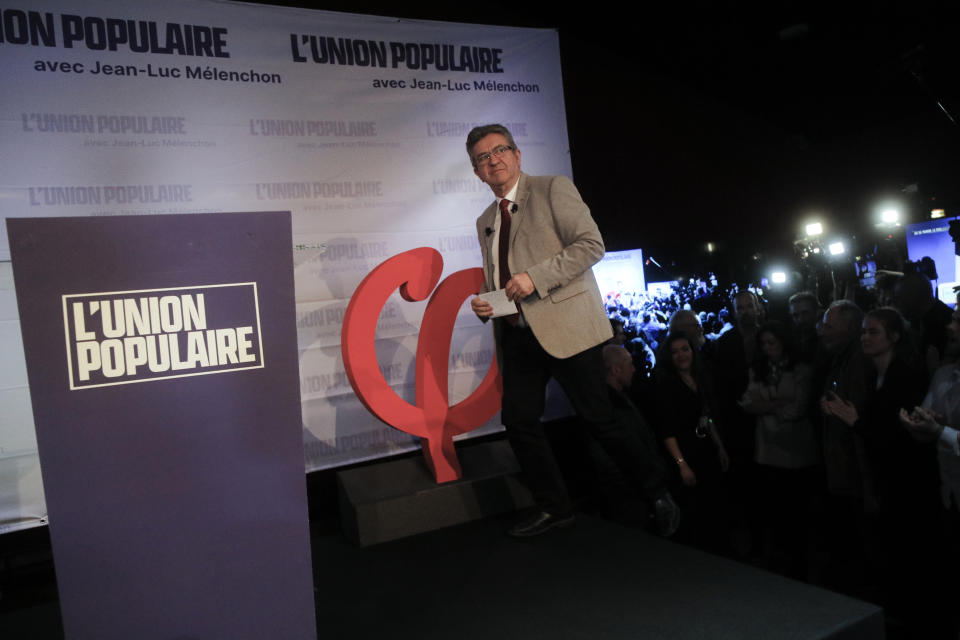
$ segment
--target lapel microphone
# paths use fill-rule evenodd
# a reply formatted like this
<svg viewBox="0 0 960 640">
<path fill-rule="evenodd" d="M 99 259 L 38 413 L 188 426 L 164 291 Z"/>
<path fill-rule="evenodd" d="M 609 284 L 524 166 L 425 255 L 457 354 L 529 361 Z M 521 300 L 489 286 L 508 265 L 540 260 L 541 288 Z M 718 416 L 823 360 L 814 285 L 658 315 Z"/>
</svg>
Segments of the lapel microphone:
<svg viewBox="0 0 960 640">
<path fill-rule="evenodd" d="M 518 203 L 513 202 L 511 207 L 510 209 L 510 213 L 512 214 L 516 214 L 519 208 L 517 204 Z"/>
<path fill-rule="evenodd" d="M 486 227 L 485 229 L 485 233 L 486 237 L 488 237 L 492 235 L 494 231 L 493 228 L 489 227 Z"/>
</svg>

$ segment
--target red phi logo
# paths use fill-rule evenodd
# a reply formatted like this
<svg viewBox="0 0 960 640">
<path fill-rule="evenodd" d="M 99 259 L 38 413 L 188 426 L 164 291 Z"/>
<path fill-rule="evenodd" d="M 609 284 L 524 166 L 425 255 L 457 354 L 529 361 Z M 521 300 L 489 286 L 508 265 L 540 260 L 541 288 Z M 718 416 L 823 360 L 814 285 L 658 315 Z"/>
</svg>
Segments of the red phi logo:
<svg viewBox="0 0 960 640">
<path fill-rule="evenodd" d="M 377 266 L 358 286 L 346 310 L 342 335 L 342 354 L 347 376 L 357 396 L 367 409 L 385 423 L 422 439 L 422 448 L 426 462 L 439 484 L 461 478 L 461 469 L 455 453 L 453 437 L 478 427 L 490 419 L 500 407 L 501 383 L 495 357 L 482 382 L 471 395 L 453 406 L 448 405 L 448 368 L 451 340 L 456 316 L 464 300 L 483 288 L 482 268 L 457 271 L 437 286 L 444 263 L 439 252 L 432 248 L 422 247 L 396 255 Z M 403 298 L 410 302 L 423 300 L 433 291 L 422 319 L 416 355 L 415 385 L 416 405 L 411 405 L 396 394 L 386 381 L 378 365 L 374 344 L 378 316 L 388 298 L 398 287 Z"/>
</svg>

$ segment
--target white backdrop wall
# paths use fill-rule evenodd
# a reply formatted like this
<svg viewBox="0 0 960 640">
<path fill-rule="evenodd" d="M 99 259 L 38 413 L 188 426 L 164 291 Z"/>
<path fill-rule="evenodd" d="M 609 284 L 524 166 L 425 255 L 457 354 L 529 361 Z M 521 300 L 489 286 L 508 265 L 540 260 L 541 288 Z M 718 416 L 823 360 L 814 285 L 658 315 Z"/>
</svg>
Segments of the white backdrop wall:
<svg viewBox="0 0 960 640">
<path fill-rule="evenodd" d="M 339 345 L 343 312 L 358 281 L 385 258 L 417 246 L 431 246 L 443 253 L 445 275 L 480 264 L 473 220 L 493 197 L 472 173 L 463 143 L 473 125 L 497 121 L 510 126 L 522 151 L 524 168 L 533 174 L 571 174 L 556 31 L 404 20 L 206 0 L 172 0 L 162 3 L 32 0 L 8 3 L 0 11 L 0 147 L 4 169 L 0 178 L 0 216 L 6 217 L 101 216 L 196 212 L 290 210 L 293 216 L 302 398 L 307 468 L 312 471 L 416 447 L 413 439 L 380 423 L 360 405 L 346 381 Z M 45 512 L 4 224 L 0 236 L 0 533 L 44 522 Z M 404 398 L 413 403 L 413 357 L 423 305 L 393 297 L 381 314 L 377 350 L 385 377 Z M 463 307 L 458 321 L 450 363 L 451 403 L 466 397 L 481 380 L 494 353 L 490 333 Z M 483 429 L 498 429 L 498 416 Z"/>
</svg>

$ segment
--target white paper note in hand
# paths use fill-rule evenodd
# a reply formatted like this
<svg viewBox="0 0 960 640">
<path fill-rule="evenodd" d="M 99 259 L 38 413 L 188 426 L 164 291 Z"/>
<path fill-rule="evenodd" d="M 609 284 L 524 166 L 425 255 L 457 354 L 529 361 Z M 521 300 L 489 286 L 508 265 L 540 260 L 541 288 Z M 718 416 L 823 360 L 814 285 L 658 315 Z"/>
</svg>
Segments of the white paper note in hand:
<svg viewBox="0 0 960 640">
<path fill-rule="evenodd" d="M 493 318 L 515 314 L 519 313 L 516 303 L 509 300 L 506 295 L 505 289 L 500 289 L 496 291 L 478 294 L 480 298 L 488 302 L 493 307 Z"/>
</svg>

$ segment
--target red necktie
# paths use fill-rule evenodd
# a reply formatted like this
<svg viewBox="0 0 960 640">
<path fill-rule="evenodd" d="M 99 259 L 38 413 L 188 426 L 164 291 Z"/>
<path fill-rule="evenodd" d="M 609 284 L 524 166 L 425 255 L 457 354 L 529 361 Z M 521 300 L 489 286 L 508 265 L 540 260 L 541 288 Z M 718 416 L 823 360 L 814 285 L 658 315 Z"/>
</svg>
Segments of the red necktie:
<svg viewBox="0 0 960 640">
<path fill-rule="evenodd" d="M 508 264 L 509 240 L 511 224 L 511 218 L 509 210 L 512 203 L 505 198 L 500 201 L 499 205 L 501 216 L 501 221 L 499 233 L 499 249 L 498 258 L 499 284 L 500 288 L 505 288 L 506 284 L 509 280 L 511 276 Z"/>
<path fill-rule="evenodd" d="M 505 287 L 511 276 L 508 263 L 509 242 L 511 225 L 510 207 L 514 204 L 505 198 L 500 201 L 499 206 L 501 214 L 501 221 L 499 235 L 499 248 L 498 259 L 499 283 L 501 289 Z M 518 323 L 519 314 L 513 314 L 505 317 L 506 322 L 516 327 Z"/>
</svg>

